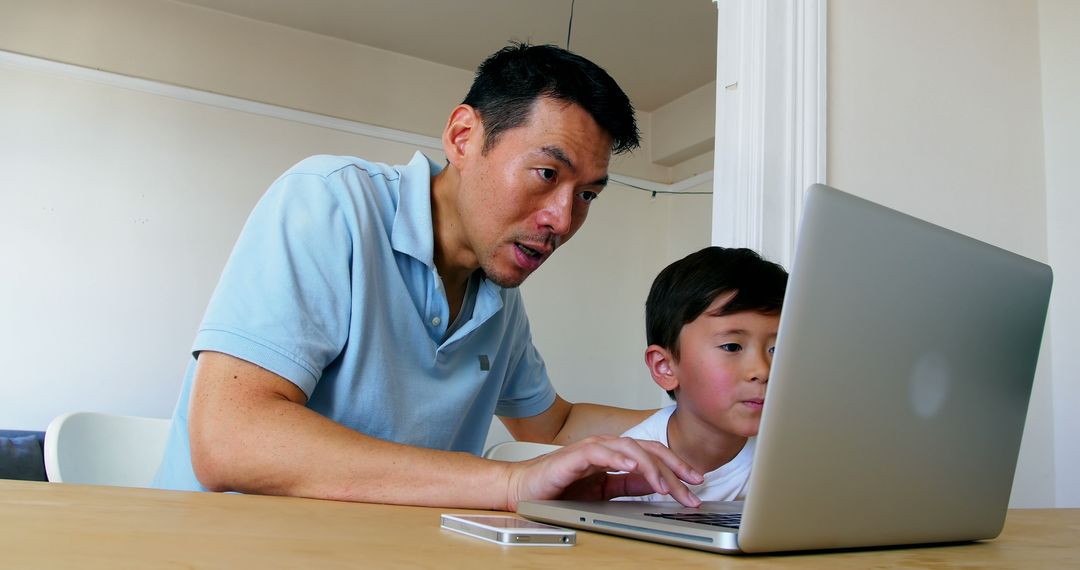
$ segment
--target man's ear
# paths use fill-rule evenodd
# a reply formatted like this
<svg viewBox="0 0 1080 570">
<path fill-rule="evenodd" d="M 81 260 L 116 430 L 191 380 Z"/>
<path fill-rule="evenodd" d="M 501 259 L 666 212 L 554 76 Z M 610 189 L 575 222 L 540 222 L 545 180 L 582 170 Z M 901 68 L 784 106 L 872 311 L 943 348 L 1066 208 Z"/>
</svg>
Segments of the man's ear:
<svg viewBox="0 0 1080 570">
<path fill-rule="evenodd" d="M 649 345 L 646 350 L 645 355 L 646 364 L 655 383 L 661 388 L 666 391 L 671 391 L 677 389 L 679 385 L 677 375 L 675 359 L 670 351 L 658 345 Z"/>
<path fill-rule="evenodd" d="M 482 143 L 483 134 L 479 114 L 474 108 L 468 105 L 462 104 L 454 108 L 450 115 L 442 136 L 443 148 L 449 162 L 460 171 L 466 158 L 473 152 L 479 152 L 482 146 L 477 146 L 477 143 Z"/>
</svg>

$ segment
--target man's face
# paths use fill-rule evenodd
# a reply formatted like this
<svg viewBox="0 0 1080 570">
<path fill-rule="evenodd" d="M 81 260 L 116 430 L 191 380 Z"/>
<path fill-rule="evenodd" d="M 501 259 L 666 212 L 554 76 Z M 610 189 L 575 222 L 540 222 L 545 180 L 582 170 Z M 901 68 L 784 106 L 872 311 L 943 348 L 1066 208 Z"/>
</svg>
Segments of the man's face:
<svg viewBox="0 0 1080 570">
<path fill-rule="evenodd" d="M 680 355 L 673 368 L 678 384 L 677 400 L 680 411 L 691 414 L 697 421 L 716 430 L 745 437 L 755 436 L 758 431 L 779 323 L 780 316 L 747 311 L 720 316 L 709 315 L 727 302 L 731 295 L 720 297 L 700 316 L 683 327 L 679 339 Z"/>
<path fill-rule="evenodd" d="M 517 287 L 561 245 L 572 237 L 585 221 L 590 203 L 600 193 L 607 181 L 611 139 L 581 106 L 541 97 L 535 102 L 528 123 L 501 133 L 494 146 L 485 153 L 477 152 L 483 140 L 474 140 L 474 151 L 462 169 L 458 209 L 465 245 L 490 280 L 502 287 Z"/>
</svg>

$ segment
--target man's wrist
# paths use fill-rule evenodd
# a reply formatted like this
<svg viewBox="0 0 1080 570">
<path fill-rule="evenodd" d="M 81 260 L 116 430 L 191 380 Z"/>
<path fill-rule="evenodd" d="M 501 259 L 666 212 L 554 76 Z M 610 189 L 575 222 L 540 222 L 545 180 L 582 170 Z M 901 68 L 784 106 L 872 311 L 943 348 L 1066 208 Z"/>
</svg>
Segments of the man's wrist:
<svg viewBox="0 0 1080 570">
<path fill-rule="evenodd" d="M 496 510 L 501 510 L 511 512 L 515 512 L 519 498 L 519 487 L 518 480 L 521 475 L 521 467 L 512 462 L 491 461 L 501 468 L 503 472 L 501 476 L 505 481 L 505 492 L 502 498 L 502 504 L 495 507 Z"/>
</svg>

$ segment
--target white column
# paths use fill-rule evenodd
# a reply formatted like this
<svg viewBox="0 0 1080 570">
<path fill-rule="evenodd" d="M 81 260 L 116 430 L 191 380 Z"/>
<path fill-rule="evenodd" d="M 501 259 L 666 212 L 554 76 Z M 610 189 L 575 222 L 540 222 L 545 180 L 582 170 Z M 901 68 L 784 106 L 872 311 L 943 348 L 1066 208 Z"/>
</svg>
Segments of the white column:
<svg viewBox="0 0 1080 570">
<path fill-rule="evenodd" d="M 786 266 L 790 266 L 803 193 L 809 184 L 825 181 L 825 0 L 718 0 L 717 89 L 712 244 L 731 247 L 749 247 Z"/>
</svg>

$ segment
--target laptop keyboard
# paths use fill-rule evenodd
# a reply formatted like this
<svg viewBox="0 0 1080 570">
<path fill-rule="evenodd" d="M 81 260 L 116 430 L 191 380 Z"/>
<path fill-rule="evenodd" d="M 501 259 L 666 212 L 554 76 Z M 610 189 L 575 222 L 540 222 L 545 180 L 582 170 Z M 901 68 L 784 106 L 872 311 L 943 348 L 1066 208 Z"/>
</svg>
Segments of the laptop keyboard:
<svg viewBox="0 0 1080 570">
<path fill-rule="evenodd" d="M 731 528 L 739 528 L 741 521 L 741 513 L 707 513 L 693 512 L 691 513 L 643 513 L 648 516 L 696 523 Z"/>
</svg>

